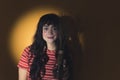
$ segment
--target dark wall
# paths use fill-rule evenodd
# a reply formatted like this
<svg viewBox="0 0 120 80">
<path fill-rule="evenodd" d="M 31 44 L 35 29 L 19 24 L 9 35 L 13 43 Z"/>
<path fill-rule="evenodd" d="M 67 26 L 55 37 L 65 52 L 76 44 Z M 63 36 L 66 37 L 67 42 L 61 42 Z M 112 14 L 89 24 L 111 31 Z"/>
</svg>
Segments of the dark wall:
<svg viewBox="0 0 120 80">
<path fill-rule="evenodd" d="M 10 52 L 8 48 L 8 37 L 13 24 L 16 19 L 16 17 L 19 17 L 23 12 L 31 9 L 37 6 L 48 5 L 53 5 L 62 8 L 67 12 L 71 13 L 75 18 L 78 25 L 73 27 L 68 28 L 73 32 L 77 29 L 79 32 L 84 34 L 84 38 L 85 46 L 84 51 L 81 53 L 77 52 L 78 50 L 79 47 L 76 42 L 74 38 L 76 35 L 77 37 L 77 32 L 71 34 L 73 37 L 73 42 L 75 42 L 73 49 L 76 51 L 74 55 L 73 54 L 74 64 L 74 73 L 75 79 L 73 80 L 119 80 L 120 68 L 119 70 L 120 64 L 120 57 L 119 59 L 120 53 L 119 48 L 120 42 L 120 36 L 119 38 L 120 31 L 119 33 L 120 27 L 120 14 L 119 7 L 120 9 L 119 3 L 118 1 L 100 0 L 101 1 L 91 0 L 41 0 L 18 0 L 1 0 L 0 3 L 0 80 L 16 80 L 17 78 L 17 68 L 10 56 Z"/>
</svg>

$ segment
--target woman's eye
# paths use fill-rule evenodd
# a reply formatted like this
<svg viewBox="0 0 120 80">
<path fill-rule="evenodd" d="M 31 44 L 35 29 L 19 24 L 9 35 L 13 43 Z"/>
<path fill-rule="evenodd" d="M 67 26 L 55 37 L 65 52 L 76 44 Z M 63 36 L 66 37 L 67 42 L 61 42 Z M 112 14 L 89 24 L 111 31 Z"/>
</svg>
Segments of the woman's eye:
<svg viewBox="0 0 120 80">
<path fill-rule="evenodd" d="M 55 28 L 54 26 L 53 30 L 57 30 L 56 26 Z"/>
<path fill-rule="evenodd" d="M 45 30 L 48 30 L 47 26 L 46 28 L 42 28 Z"/>
</svg>

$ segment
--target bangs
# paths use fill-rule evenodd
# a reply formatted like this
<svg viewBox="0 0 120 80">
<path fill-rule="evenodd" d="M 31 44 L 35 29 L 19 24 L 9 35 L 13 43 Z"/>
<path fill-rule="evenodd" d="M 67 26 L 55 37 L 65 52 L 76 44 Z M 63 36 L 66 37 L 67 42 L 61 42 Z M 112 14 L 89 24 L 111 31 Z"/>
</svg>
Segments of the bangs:
<svg viewBox="0 0 120 80">
<path fill-rule="evenodd" d="M 58 28 L 60 24 L 60 18 L 56 15 L 51 15 L 53 14 L 45 16 L 42 17 L 40 23 L 41 21 L 42 25 L 46 25 L 45 24 L 49 25 L 53 25 L 53 26 Z"/>
<path fill-rule="evenodd" d="M 44 23 L 44 24 L 51 25 L 55 26 L 53 27 L 58 27 L 60 25 L 58 23 L 54 21 L 49 20 L 45 22 Z"/>
</svg>

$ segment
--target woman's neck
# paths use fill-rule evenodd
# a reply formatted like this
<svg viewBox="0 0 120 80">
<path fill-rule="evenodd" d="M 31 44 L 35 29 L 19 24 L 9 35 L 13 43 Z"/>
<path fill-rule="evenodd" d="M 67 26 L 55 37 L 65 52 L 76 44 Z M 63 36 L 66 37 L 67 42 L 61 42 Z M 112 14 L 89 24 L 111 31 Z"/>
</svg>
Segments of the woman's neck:
<svg viewBox="0 0 120 80">
<path fill-rule="evenodd" d="M 50 50 L 56 50 L 56 46 L 55 43 L 47 43 L 47 48 Z"/>
</svg>

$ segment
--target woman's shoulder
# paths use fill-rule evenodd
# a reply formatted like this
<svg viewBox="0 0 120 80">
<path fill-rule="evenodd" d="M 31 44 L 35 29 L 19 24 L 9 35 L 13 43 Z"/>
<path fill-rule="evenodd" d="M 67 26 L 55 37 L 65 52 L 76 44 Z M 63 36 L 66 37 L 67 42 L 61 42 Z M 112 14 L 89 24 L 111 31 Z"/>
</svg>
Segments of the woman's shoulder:
<svg viewBox="0 0 120 80">
<path fill-rule="evenodd" d="M 26 70 L 29 66 L 28 67 L 29 61 L 32 57 L 32 55 L 30 51 L 30 47 L 32 46 L 26 46 L 23 51 L 20 58 L 18 65 L 18 67 L 25 68 Z"/>
<path fill-rule="evenodd" d="M 25 51 L 30 51 L 31 45 L 29 45 L 25 47 L 24 50 Z"/>
<path fill-rule="evenodd" d="M 23 54 L 30 55 L 31 55 L 31 50 L 30 52 L 31 46 L 32 45 L 30 45 L 26 46 L 23 50 Z"/>
</svg>

